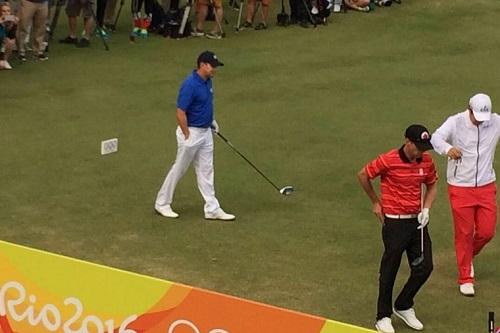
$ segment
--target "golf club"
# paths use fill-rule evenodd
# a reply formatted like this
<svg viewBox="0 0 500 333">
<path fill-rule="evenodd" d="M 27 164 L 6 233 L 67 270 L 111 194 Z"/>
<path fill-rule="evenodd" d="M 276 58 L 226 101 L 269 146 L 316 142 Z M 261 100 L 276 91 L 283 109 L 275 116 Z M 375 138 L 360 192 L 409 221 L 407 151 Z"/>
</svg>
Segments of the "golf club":
<svg viewBox="0 0 500 333">
<path fill-rule="evenodd" d="M 421 252 L 420 256 L 413 260 L 411 264 L 414 267 L 419 266 L 424 260 L 424 227 L 420 228 L 420 240 L 421 246 L 420 248 Z M 424 185 L 422 182 L 421 187 L 421 212 L 423 211 L 424 199 Z"/>
<path fill-rule="evenodd" d="M 217 130 L 216 134 L 233 150 L 239 155 L 249 164 L 275 188 L 281 194 L 287 196 L 291 194 L 294 190 L 293 186 L 288 185 L 283 187 L 281 189 L 277 186 L 262 172 L 249 160 L 240 152 L 236 149 L 232 143 L 219 132 Z"/>
<path fill-rule="evenodd" d="M 242 0 L 240 0 L 240 2 L 238 10 L 238 16 L 237 23 L 235 27 L 235 29 L 237 32 L 240 31 L 241 25 L 241 21 L 243 9 L 244 1 Z M 235 0 L 233 2 L 234 4 Z"/>
</svg>

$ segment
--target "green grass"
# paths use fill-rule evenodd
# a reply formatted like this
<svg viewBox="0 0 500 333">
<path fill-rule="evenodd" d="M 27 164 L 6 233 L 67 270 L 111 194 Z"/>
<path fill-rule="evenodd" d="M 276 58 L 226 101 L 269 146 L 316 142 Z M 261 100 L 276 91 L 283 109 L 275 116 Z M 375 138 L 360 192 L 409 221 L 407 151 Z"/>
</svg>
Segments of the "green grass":
<svg viewBox="0 0 500 333">
<path fill-rule="evenodd" d="M 499 1 L 443 1 L 405 0 L 403 5 L 381 9 L 369 14 L 353 13 L 334 15 L 329 25 L 314 29 L 272 27 L 264 32 L 245 31 L 237 34 L 231 30 L 237 13 L 228 9 L 227 39 L 220 41 L 201 39 L 174 40 L 155 37 L 132 46 L 128 42 L 128 8 L 124 9 L 119 33 L 110 40 L 111 52 L 105 52 L 96 37 L 90 49 L 82 50 L 53 43 L 49 62 L 17 65 L 13 71 L 1 73 L 0 120 L 1 142 L 0 232 L 2 239 L 144 274 L 201 287 L 372 328 L 378 285 L 378 267 L 382 249 L 380 227 L 370 212 L 370 203 L 356 181 L 355 173 L 376 155 L 402 144 L 404 129 L 411 123 L 423 123 L 433 130 L 448 116 L 464 109 L 469 97 L 478 90 L 490 93 L 495 107 L 500 99 L 500 45 L 498 41 L 500 5 Z M 202 217 L 202 202 L 191 170 L 179 184 L 173 207 L 182 215 L 179 220 L 171 221 L 153 214 L 153 200 L 175 156 L 175 100 L 180 83 L 193 67 L 197 54 L 206 49 L 214 50 L 227 65 L 219 70 L 215 81 L 217 118 L 223 134 L 278 185 L 293 185 L 297 191 L 290 197 L 282 197 L 224 143 L 216 138 L 216 190 L 222 207 L 238 216 L 236 223 L 205 222 Z M 433 239 L 435 270 L 416 300 L 416 310 L 426 326 L 426 332 L 485 332 L 488 311 L 500 312 L 500 240 L 494 239 L 476 260 L 477 297 L 469 300 L 457 294 L 452 224 L 446 195 L 444 158 L 435 156 L 440 172 L 439 196 L 431 213 L 431 234 Z M 100 157 L 100 141 L 118 136 L 119 153 Z M 402 266 L 396 289 L 400 288 L 409 271 Z M 400 321 L 394 320 L 397 332 L 410 332 Z M 66 27 L 61 24 L 56 37 L 64 37 Z M 272 18 L 279 9 L 276 2 Z"/>
</svg>

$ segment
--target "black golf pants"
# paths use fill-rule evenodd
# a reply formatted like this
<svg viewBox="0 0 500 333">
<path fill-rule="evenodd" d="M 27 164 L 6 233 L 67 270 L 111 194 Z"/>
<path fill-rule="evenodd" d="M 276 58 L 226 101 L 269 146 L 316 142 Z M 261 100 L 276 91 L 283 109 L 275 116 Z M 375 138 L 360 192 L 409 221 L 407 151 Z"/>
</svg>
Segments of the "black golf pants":
<svg viewBox="0 0 500 333">
<path fill-rule="evenodd" d="M 403 253 L 406 252 L 407 257 L 410 268 L 410 276 L 396 299 L 394 306 L 397 310 L 406 310 L 412 307 L 414 303 L 414 298 L 419 290 L 429 277 L 433 269 L 432 254 L 432 246 L 427 227 L 424 228 L 424 260 L 420 265 L 413 267 L 410 263 L 421 255 L 421 246 L 420 239 L 421 231 L 417 228 L 419 225 L 417 218 L 407 219 L 395 219 L 385 218 L 385 222 L 382 231 L 382 235 L 384 246 L 384 251 L 380 266 L 379 285 L 379 292 L 377 308 L 377 320 L 386 317 L 390 317 L 392 313 L 392 297 L 393 289 L 397 273 L 399 269 Z"/>
</svg>

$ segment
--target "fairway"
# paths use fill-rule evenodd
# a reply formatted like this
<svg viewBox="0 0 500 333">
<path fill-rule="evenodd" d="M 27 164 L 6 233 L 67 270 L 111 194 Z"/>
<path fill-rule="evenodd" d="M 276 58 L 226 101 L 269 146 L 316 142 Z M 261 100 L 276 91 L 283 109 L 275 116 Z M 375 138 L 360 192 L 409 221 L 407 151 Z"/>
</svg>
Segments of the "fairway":
<svg viewBox="0 0 500 333">
<path fill-rule="evenodd" d="M 366 13 L 351 12 L 331 15 L 329 25 L 307 30 L 297 26 L 277 27 L 274 22 L 282 4 L 274 1 L 269 30 L 234 32 L 237 13 L 226 5 L 226 40 L 195 38 L 175 40 L 154 36 L 131 45 L 128 41 L 130 10 L 126 3 L 118 29 L 109 42 L 111 51 L 106 52 L 96 36 L 88 50 L 52 43 L 47 62 L 12 63 L 14 71 L 0 71 L 0 239 L 93 262 L 312 314 L 373 329 L 378 288 L 378 269 L 382 252 L 381 227 L 372 214 L 370 202 L 358 183 L 355 175 L 371 158 L 403 144 L 405 127 L 420 122 L 433 132 L 448 116 L 464 110 L 471 95 L 483 91 L 491 96 L 494 113 L 500 111 L 500 1 L 482 0 L 403 0 L 403 4 Z M 172 206 L 181 218 L 172 221 L 154 213 L 154 199 L 175 157 L 175 102 L 179 86 L 195 66 L 197 54 L 207 49 L 215 51 L 224 63 L 214 79 L 215 113 L 222 134 L 278 186 L 293 185 L 294 193 L 284 197 L 219 138 L 215 137 L 215 182 L 217 196 L 224 210 L 237 216 L 235 223 L 203 220 L 203 203 L 192 168 L 179 183 Z M 432 152 L 439 174 L 438 197 L 431 210 L 429 229 L 433 243 L 434 271 L 416 298 L 415 309 L 427 332 L 486 332 L 488 311 L 495 311 L 500 318 L 500 237 L 494 238 L 475 261 L 476 297 L 467 299 L 459 294 L 453 242 L 453 227 L 446 191 L 446 159 Z M 119 139 L 119 152 L 101 157 L 100 142 L 115 137 Z M 409 273 L 404 257 L 395 288 L 396 296 Z M 66 22 L 63 14 L 54 39 L 66 37 Z M 396 332 L 412 332 L 402 321 L 392 316 Z"/>
</svg>

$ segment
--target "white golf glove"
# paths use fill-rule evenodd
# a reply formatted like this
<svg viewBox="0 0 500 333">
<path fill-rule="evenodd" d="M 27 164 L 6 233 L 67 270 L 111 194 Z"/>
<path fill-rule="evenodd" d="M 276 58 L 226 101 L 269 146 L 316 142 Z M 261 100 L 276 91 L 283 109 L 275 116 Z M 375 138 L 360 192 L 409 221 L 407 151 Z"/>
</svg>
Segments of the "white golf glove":
<svg viewBox="0 0 500 333">
<path fill-rule="evenodd" d="M 416 229 L 421 229 L 425 227 L 429 222 L 429 208 L 423 208 L 421 212 L 418 215 L 418 221 L 420 224 L 420 226 Z"/>
<path fill-rule="evenodd" d="M 215 119 L 213 119 L 211 126 L 212 130 L 214 133 L 218 133 L 219 131 L 219 126 Z"/>
</svg>

